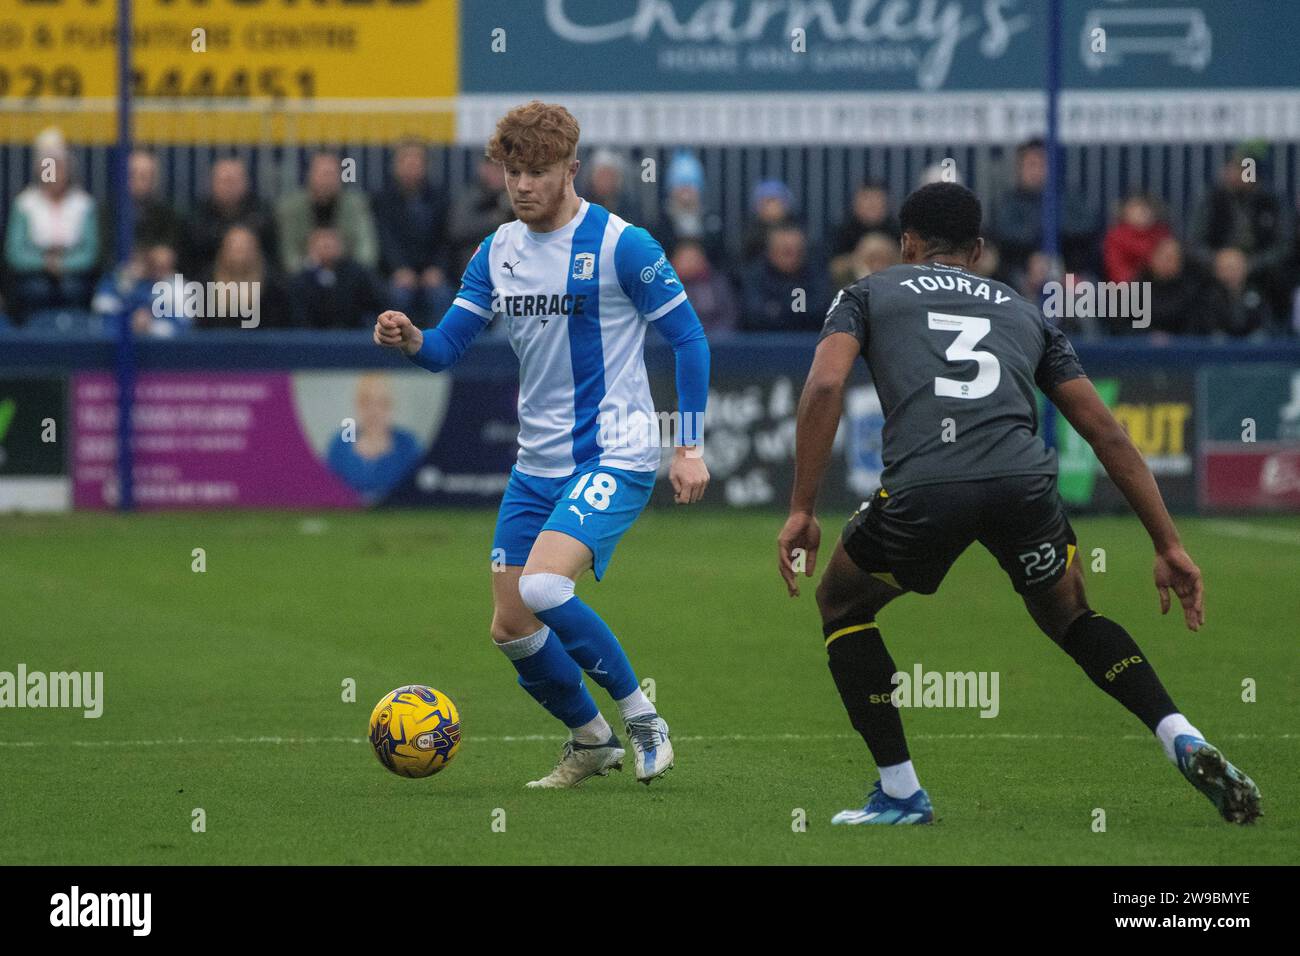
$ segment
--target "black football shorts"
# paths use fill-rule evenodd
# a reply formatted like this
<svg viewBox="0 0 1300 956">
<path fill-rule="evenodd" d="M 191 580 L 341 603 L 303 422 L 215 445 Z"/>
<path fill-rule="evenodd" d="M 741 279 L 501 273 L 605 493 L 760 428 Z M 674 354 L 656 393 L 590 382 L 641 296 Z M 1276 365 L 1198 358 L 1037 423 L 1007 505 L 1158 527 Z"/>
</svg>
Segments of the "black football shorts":
<svg viewBox="0 0 1300 956">
<path fill-rule="evenodd" d="M 1009 576 L 1017 592 L 1025 596 L 1047 589 L 1060 580 L 1073 560 L 1077 540 L 1057 492 L 1054 475 L 1027 475 L 915 486 L 893 495 L 879 489 L 847 523 L 841 537 L 847 555 L 863 570 L 905 590 L 933 594 L 956 559 L 973 542 L 978 541 L 994 555 Z"/>
</svg>

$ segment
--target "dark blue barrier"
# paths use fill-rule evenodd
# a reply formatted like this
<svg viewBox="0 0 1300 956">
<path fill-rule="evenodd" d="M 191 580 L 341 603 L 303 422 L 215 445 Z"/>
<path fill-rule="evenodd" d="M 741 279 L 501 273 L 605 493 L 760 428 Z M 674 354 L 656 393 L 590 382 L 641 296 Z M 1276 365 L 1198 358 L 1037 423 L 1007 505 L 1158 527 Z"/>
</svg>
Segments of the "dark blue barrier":
<svg viewBox="0 0 1300 956">
<path fill-rule="evenodd" d="M 400 368 L 408 366 L 401 356 L 373 345 L 370 332 L 304 332 L 253 330 L 199 333 L 171 339 L 137 339 L 139 369 L 251 369 Z M 1300 361 L 1300 340 L 1289 339 L 1260 342 L 1220 342 L 1191 338 L 1173 339 L 1161 346 L 1136 336 L 1130 339 L 1079 341 L 1075 346 L 1086 367 L 1105 368 L 1161 367 L 1191 371 L 1205 364 Z M 0 332 L 0 369 L 81 370 L 114 368 L 114 339 L 110 336 L 70 339 L 63 336 Z M 815 346 L 815 336 L 804 334 L 770 334 L 753 336 L 735 336 L 711 341 L 714 370 L 722 374 L 788 374 L 808 368 Z M 506 340 L 494 338 L 477 340 L 455 369 L 456 375 L 489 378 L 512 378 L 518 368 Z M 647 363 L 652 372 L 672 367 L 669 347 L 650 333 L 647 337 Z"/>
</svg>

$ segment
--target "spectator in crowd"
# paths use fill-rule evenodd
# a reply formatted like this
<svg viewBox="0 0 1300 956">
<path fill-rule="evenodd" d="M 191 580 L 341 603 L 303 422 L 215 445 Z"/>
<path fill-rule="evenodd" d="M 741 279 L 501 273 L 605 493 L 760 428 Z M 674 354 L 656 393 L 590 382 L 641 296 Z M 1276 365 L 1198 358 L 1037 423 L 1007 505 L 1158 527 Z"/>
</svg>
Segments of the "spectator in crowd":
<svg viewBox="0 0 1300 956">
<path fill-rule="evenodd" d="M 979 275 L 1012 285 L 1012 278 L 1005 269 L 1000 248 L 994 240 L 986 238 L 979 258 L 974 265 L 972 271 Z"/>
<path fill-rule="evenodd" d="M 1213 311 L 1213 280 L 1199 265 L 1185 257 L 1181 243 L 1172 236 L 1160 241 L 1153 250 L 1149 266 L 1137 277 L 1140 282 L 1149 283 L 1150 333 L 1171 335 L 1205 334 L 1212 330 L 1215 318 Z M 1135 332 L 1131 324 L 1136 315 L 1107 317 L 1111 330 L 1117 333 Z"/>
<path fill-rule="evenodd" d="M 365 195 L 357 189 L 344 190 L 341 159 L 337 153 L 322 150 L 311 157 L 306 186 L 282 199 L 276 210 L 282 268 L 288 274 L 299 273 L 309 255 L 309 239 L 318 228 L 332 229 L 341 240 L 346 258 L 366 269 L 375 269 L 378 263 L 379 251 L 375 224 Z"/>
<path fill-rule="evenodd" d="M 1284 331 L 1276 327 L 1273 313 L 1264 295 L 1250 280 L 1248 258 L 1240 248 L 1228 246 L 1215 253 L 1213 272 L 1218 284 L 1213 303 L 1214 321 L 1212 329 L 1234 337 L 1260 336 Z"/>
<path fill-rule="evenodd" d="M 1016 151 L 1015 186 L 999 198 L 991 223 L 991 233 L 1000 245 L 1005 266 L 1010 271 L 1024 270 L 1031 254 L 1043 248 L 1041 222 L 1043 193 L 1047 177 L 1047 152 L 1043 140 L 1035 138 L 1021 144 Z M 1093 215 L 1076 194 L 1063 190 L 1060 211 L 1061 251 L 1066 270 L 1075 273 L 1097 274 L 1096 233 Z"/>
<path fill-rule="evenodd" d="M 1104 331 L 1102 321 L 1095 315 L 1061 314 L 1049 314 L 1047 308 L 1047 285 L 1052 282 L 1063 283 L 1067 280 L 1056 269 L 1052 258 L 1043 252 L 1034 252 L 1029 258 L 1024 268 L 1014 273 L 1008 283 L 1027 301 L 1043 308 L 1045 316 L 1054 324 L 1070 335 L 1094 336 Z"/>
<path fill-rule="evenodd" d="M 852 251 L 831 261 L 832 284 L 839 289 L 859 279 L 899 263 L 901 256 L 899 241 L 884 232 L 873 231 L 863 235 Z"/>
<path fill-rule="evenodd" d="M 726 253 L 723 225 L 719 215 L 704 208 L 703 194 L 704 184 L 704 169 L 697 157 L 688 150 L 679 150 L 670 161 L 665 177 L 668 196 L 663 218 L 655 230 L 657 238 L 665 249 L 676 249 L 682 241 L 690 240 L 698 244 L 711 264 L 720 268 L 726 262 Z"/>
<path fill-rule="evenodd" d="M 260 245 L 257 235 L 250 227 L 236 225 L 226 231 L 207 279 L 219 283 L 257 284 L 257 328 L 288 328 L 294 320 L 285 283 L 274 269 L 268 267 L 266 256 Z M 201 328 L 243 328 L 242 322 L 232 317 L 201 316 L 196 319 L 196 325 Z"/>
<path fill-rule="evenodd" d="M 157 156 L 146 150 L 136 149 L 128 157 L 128 195 L 131 201 L 134 245 L 148 247 L 163 245 L 179 250 L 182 239 L 182 219 L 173 206 L 159 195 L 160 178 Z M 105 269 L 111 269 L 116 259 L 115 215 L 101 220 L 101 261 Z"/>
<path fill-rule="evenodd" d="M 600 149 L 593 154 L 587 172 L 585 191 L 580 194 L 590 202 L 603 206 L 611 212 L 633 223 L 643 222 L 639 201 L 628 185 L 625 160 L 617 153 L 608 149 Z"/>
<path fill-rule="evenodd" d="M 1172 235 L 1170 228 L 1163 220 L 1153 199 L 1143 194 L 1133 194 L 1126 199 L 1121 207 L 1119 221 L 1107 232 L 1103 242 L 1103 258 L 1107 280 L 1114 282 L 1131 282 L 1149 265 L 1152 252 L 1162 240 Z"/>
<path fill-rule="evenodd" d="M 515 219 L 505 187 L 504 171 L 501 165 L 485 158 L 479 162 L 475 183 L 458 194 L 451 207 L 448 237 L 452 251 L 452 268 L 457 282 L 482 240 L 501 225 Z"/>
<path fill-rule="evenodd" d="M 1269 282 L 1269 299 L 1275 315 L 1281 318 L 1278 328 L 1284 334 L 1300 334 L 1300 195 L 1297 195 L 1288 215 L 1291 225 L 1291 234 L 1287 254 Z"/>
<path fill-rule="evenodd" d="M 731 333 L 736 329 L 738 318 L 736 301 L 729 281 L 726 276 L 714 268 L 701 242 L 695 239 L 685 239 L 673 246 L 671 262 L 708 336 Z"/>
<path fill-rule="evenodd" d="M 160 337 L 172 336 L 189 328 L 191 321 L 185 310 L 185 296 L 176 294 L 177 261 L 175 248 L 170 244 L 160 242 L 138 246 L 127 261 L 101 279 L 92 300 L 92 310 L 110 323 L 115 322 L 125 312 L 131 316 L 132 331 L 138 335 Z M 166 292 L 156 290 L 157 283 L 165 283 Z"/>
<path fill-rule="evenodd" d="M 423 143 L 407 141 L 398 146 L 393 157 L 393 181 L 375 198 L 375 219 L 379 227 L 380 272 L 389 282 L 391 307 L 417 318 L 420 324 L 436 322 L 451 305 L 453 293 L 448 281 L 449 249 L 446 236 L 448 209 L 443 195 L 432 188 L 427 175 L 427 152 Z"/>
<path fill-rule="evenodd" d="M 831 256 L 848 255 L 854 251 L 863 237 L 873 233 L 881 233 L 897 242 L 900 237 L 898 222 L 889 209 L 888 193 L 883 183 L 868 180 L 855 193 L 850 211 L 834 232 L 830 248 Z"/>
<path fill-rule="evenodd" d="M 1282 271 L 1290 255 L 1294 232 L 1293 209 L 1280 197 L 1268 191 L 1258 181 L 1263 157 L 1243 148 L 1236 151 L 1221 168 L 1217 186 L 1203 197 L 1194 215 L 1189 241 L 1195 255 L 1206 265 L 1212 267 L 1216 252 L 1232 246 L 1246 253 L 1249 278 L 1266 284 Z"/>
<path fill-rule="evenodd" d="M 17 195 L 11 206 L 5 237 L 5 260 L 13 280 L 13 300 L 9 305 L 19 322 L 35 311 L 47 309 L 85 309 L 90 301 L 98 251 L 99 235 L 95 200 L 75 182 L 71 156 L 61 133 L 52 127 L 37 137 L 33 175 L 36 180 Z"/>
<path fill-rule="evenodd" d="M 789 222 L 774 226 L 768 231 L 766 255 L 746 266 L 742 288 L 742 310 L 739 327 L 745 331 L 814 331 L 820 329 L 829 305 L 830 294 L 826 270 L 809 255 L 805 234 L 799 226 Z"/>
<path fill-rule="evenodd" d="M 793 223 L 793 196 L 787 185 L 779 180 L 769 179 L 758 183 L 754 188 L 751 206 L 754 218 L 747 224 L 742 237 L 742 257 L 745 263 L 749 263 L 766 255 L 768 248 L 767 236 L 770 229 L 777 225 Z"/>
<path fill-rule="evenodd" d="M 316 329 L 352 329 L 364 326 L 386 307 L 373 274 L 347 254 L 343 238 L 336 228 L 318 225 L 309 234 L 307 252 L 302 268 L 292 280 L 290 292 L 294 326 Z"/>
<path fill-rule="evenodd" d="M 278 247 L 274 218 L 271 209 L 251 192 L 247 168 L 243 160 L 236 157 L 225 157 L 216 161 L 211 168 L 209 195 L 197 205 L 185 226 L 181 262 L 185 274 L 200 275 L 210 270 L 227 231 L 236 224 L 254 231 L 263 255 L 272 255 Z"/>
</svg>

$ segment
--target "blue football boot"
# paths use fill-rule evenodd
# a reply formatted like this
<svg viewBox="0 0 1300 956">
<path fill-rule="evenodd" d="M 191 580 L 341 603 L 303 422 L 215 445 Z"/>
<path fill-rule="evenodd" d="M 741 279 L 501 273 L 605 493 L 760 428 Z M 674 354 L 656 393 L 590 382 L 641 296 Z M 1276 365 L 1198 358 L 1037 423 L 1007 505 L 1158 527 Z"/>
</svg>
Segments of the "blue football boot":
<svg viewBox="0 0 1300 956">
<path fill-rule="evenodd" d="M 1217 748 L 1195 736 L 1185 734 L 1175 737 L 1174 748 L 1178 768 L 1185 778 L 1212 802 L 1226 821 L 1241 824 L 1249 824 L 1261 816 L 1259 789 L 1251 779 L 1228 761 Z"/>
<path fill-rule="evenodd" d="M 863 808 L 840 811 L 833 818 L 831 823 L 848 825 L 865 824 L 904 825 L 933 823 L 934 813 L 928 794 L 923 788 L 904 799 L 888 796 L 883 791 L 877 779 Z"/>
</svg>

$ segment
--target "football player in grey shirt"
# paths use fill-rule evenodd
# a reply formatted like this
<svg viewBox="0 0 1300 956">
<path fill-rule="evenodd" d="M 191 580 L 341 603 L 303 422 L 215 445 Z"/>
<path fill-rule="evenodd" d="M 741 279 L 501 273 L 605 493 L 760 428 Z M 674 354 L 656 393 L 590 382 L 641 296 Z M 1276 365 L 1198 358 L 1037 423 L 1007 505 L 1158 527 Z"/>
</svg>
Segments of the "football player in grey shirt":
<svg viewBox="0 0 1300 956">
<path fill-rule="evenodd" d="M 789 517 L 778 539 L 780 571 L 792 596 L 799 594 L 796 566 L 812 576 L 821 539 L 814 506 L 841 415 L 845 385 L 859 354 L 867 363 L 884 411 L 882 485 L 844 527 L 816 593 L 831 672 L 853 725 L 862 735 L 881 774 L 864 807 L 839 812 L 833 823 L 914 824 L 932 822 L 933 809 L 912 765 L 893 693 L 895 668 L 876 619 L 883 606 L 907 591 L 932 595 L 957 557 L 975 540 L 988 549 L 1007 572 L 1036 624 L 1074 659 L 1094 683 L 1134 714 L 1157 736 L 1171 762 L 1232 822 L 1249 823 L 1259 816 L 1259 789 L 1178 711 L 1146 656 L 1123 627 L 1089 608 L 1074 535 L 1056 488 L 1056 454 L 1038 437 L 1035 386 L 1042 390 L 1092 448 L 1147 530 L 1155 548 L 1154 576 L 1163 614 L 1176 594 L 1192 632 L 1204 623 L 1202 574 L 1184 549 L 1146 462 L 1098 395 L 1064 334 L 1009 286 L 971 272 L 982 251 L 980 202 L 965 186 L 944 182 L 922 187 L 908 197 L 901 210 L 903 264 L 870 275 L 840 290 L 828 313 L 798 409 L 795 480 Z"/>
</svg>

